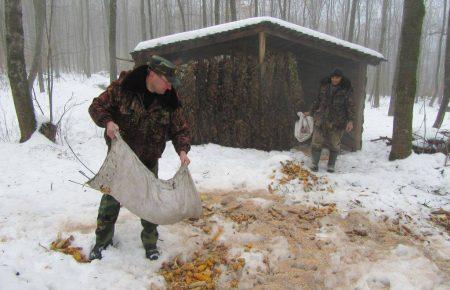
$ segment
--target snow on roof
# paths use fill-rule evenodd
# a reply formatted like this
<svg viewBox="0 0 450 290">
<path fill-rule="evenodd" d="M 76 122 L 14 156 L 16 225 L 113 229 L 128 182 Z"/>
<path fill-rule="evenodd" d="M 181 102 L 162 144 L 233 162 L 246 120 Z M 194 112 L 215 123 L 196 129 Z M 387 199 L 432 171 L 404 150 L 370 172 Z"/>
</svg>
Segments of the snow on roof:
<svg viewBox="0 0 450 290">
<path fill-rule="evenodd" d="M 376 51 L 357 44 L 352 43 L 311 29 L 272 17 L 256 17 L 222 24 L 185 32 L 165 36 L 141 42 L 134 48 L 133 52 L 149 49 L 165 45 L 172 44 L 183 41 L 191 40 L 228 31 L 235 30 L 254 25 L 264 23 L 269 23 L 277 25 L 287 29 L 289 29 L 307 36 L 322 40 L 344 47 L 354 50 L 367 55 L 381 59 L 385 59 L 383 55 Z"/>
</svg>

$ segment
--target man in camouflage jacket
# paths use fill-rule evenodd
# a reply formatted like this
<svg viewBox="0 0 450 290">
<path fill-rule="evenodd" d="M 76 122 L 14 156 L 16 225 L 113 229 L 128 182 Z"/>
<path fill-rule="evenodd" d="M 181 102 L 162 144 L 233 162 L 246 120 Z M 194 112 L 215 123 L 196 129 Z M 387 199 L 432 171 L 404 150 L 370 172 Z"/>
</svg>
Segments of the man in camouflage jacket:
<svg viewBox="0 0 450 290">
<path fill-rule="evenodd" d="M 182 108 L 175 89 L 173 87 L 179 83 L 175 76 L 175 66 L 167 60 L 158 56 L 153 56 L 148 64 L 140 66 L 131 71 L 121 73 L 119 79 L 115 81 L 99 96 L 94 99 L 89 109 L 90 116 L 98 126 L 105 128 L 105 139 L 109 149 L 116 132 L 119 131 L 122 137 L 143 163 L 157 176 L 158 172 L 158 160 L 161 156 L 165 148 L 167 140 L 171 139 L 183 165 L 188 165 L 190 161 L 187 156 L 190 146 L 189 127 L 184 117 Z M 108 246 L 112 244 L 115 223 L 119 214 L 120 206 L 119 202 L 109 195 L 104 194 L 101 200 L 97 220 L 96 243 L 90 254 L 90 259 L 101 259 L 101 252 Z M 141 237 L 146 253 L 146 257 L 152 260 L 158 259 L 159 253 L 156 247 L 158 236 L 157 225 L 141 219 L 142 227 Z"/>
<path fill-rule="evenodd" d="M 353 128 L 353 122 L 355 115 L 355 110 L 352 95 L 353 91 L 350 80 L 346 78 L 341 70 L 335 69 L 331 75 L 322 80 L 318 96 L 312 105 L 310 112 L 305 114 L 314 116 L 314 129 L 311 148 L 312 153 L 311 168 L 312 171 L 318 171 L 318 165 L 323 145 L 328 148 L 330 152 L 327 172 L 334 172 L 336 160 L 339 152 L 341 139 L 344 131 L 350 132 Z"/>
</svg>

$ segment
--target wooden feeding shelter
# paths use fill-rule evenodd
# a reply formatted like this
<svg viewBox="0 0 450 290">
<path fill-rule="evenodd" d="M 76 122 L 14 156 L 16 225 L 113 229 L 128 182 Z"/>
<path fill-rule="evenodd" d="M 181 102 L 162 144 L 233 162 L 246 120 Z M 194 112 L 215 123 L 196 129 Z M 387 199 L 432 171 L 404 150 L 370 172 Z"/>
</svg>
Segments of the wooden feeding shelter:
<svg viewBox="0 0 450 290">
<path fill-rule="evenodd" d="M 334 68 L 339 67 L 352 82 L 356 107 L 356 118 L 353 132 L 344 137 L 343 144 L 348 150 L 359 150 L 361 146 L 367 65 L 377 65 L 385 59 L 382 54 L 364 47 L 313 30 L 271 17 L 256 17 L 162 37 L 139 43 L 131 53 L 136 65 L 145 64 L 151 55 L 160 55 L 180 65 L 178 72 L 183 85 L 177 90 L 185 108 L 187 117 L 191 127 L 194 144 L 212 143 L 241 148 L 253 148 L 265 150 L 287 150 L 298 144 L 294 136 L 294 123 L 298 119 L 296 112 L 307 110 L 317 95 L 321 79 L 328 75 Z"/>
</svg>

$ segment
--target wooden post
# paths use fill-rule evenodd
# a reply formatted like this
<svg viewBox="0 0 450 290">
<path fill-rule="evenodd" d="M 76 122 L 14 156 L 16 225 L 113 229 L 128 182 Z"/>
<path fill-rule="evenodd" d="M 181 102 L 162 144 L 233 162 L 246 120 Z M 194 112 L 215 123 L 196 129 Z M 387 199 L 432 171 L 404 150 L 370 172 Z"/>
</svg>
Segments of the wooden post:
<svg viewBox="0 0 450 290">
<path fill-rule="evenodd" d="M 258 32 L 259 46 L 258 45 L 259 51 L 259 64 L 261 64 L 264 62 L 266 47 L 266 36 L 265 32 L 261 31 L 262 32 Z"/>
</svg>

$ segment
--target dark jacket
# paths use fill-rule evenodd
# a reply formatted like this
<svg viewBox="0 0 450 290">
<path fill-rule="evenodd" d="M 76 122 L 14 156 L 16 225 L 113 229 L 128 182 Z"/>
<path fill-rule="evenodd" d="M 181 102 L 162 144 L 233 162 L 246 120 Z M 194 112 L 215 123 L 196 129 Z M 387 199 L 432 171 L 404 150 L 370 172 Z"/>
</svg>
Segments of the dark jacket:
<svg viewBox="0 0 450 290">
<path fill-rule="evenodd" d="M 355 115 L 355 108 L 352 96 L 353 89 L 350 80 L 343 76 L 339 85 L 335 87 L 332 86 L 330 75 L 322 80 L 318 96 L 312 105 L 310 113 L 314 118 L 314 122 L 315 126 L 322 130 L 343 130 L 349 121 L 354 121 Z"/>
<path fill-rule="evenodd" d="M 184 117 L 182 107 L 175 90 L 168 91 L 163 95 L 159 95 L 148 107 L 144 106 L 144 98 L 150 96 L 145 87 L 145 78 L 138 80 L 130 70 L 129 72 L 122 72 L 118 80 L 113 82 L 104 92 L 94 99 L 89 108 L 89 113 L 96 124 L 101 127 L 105 128 L 108 121 L 113 120 L 119 127 L 121 136 L 141 160 L 143 162 L 150 162 L 161 157 L 166 145 L 167 140 L 171 140 L 178 154 L 182 151 L 188 152 L 190 149 L 190 133 L 188 125 Z M 107 135 L 105 129 L 105 139 L 109 147 L 111 140 Z"/>
</svg>

